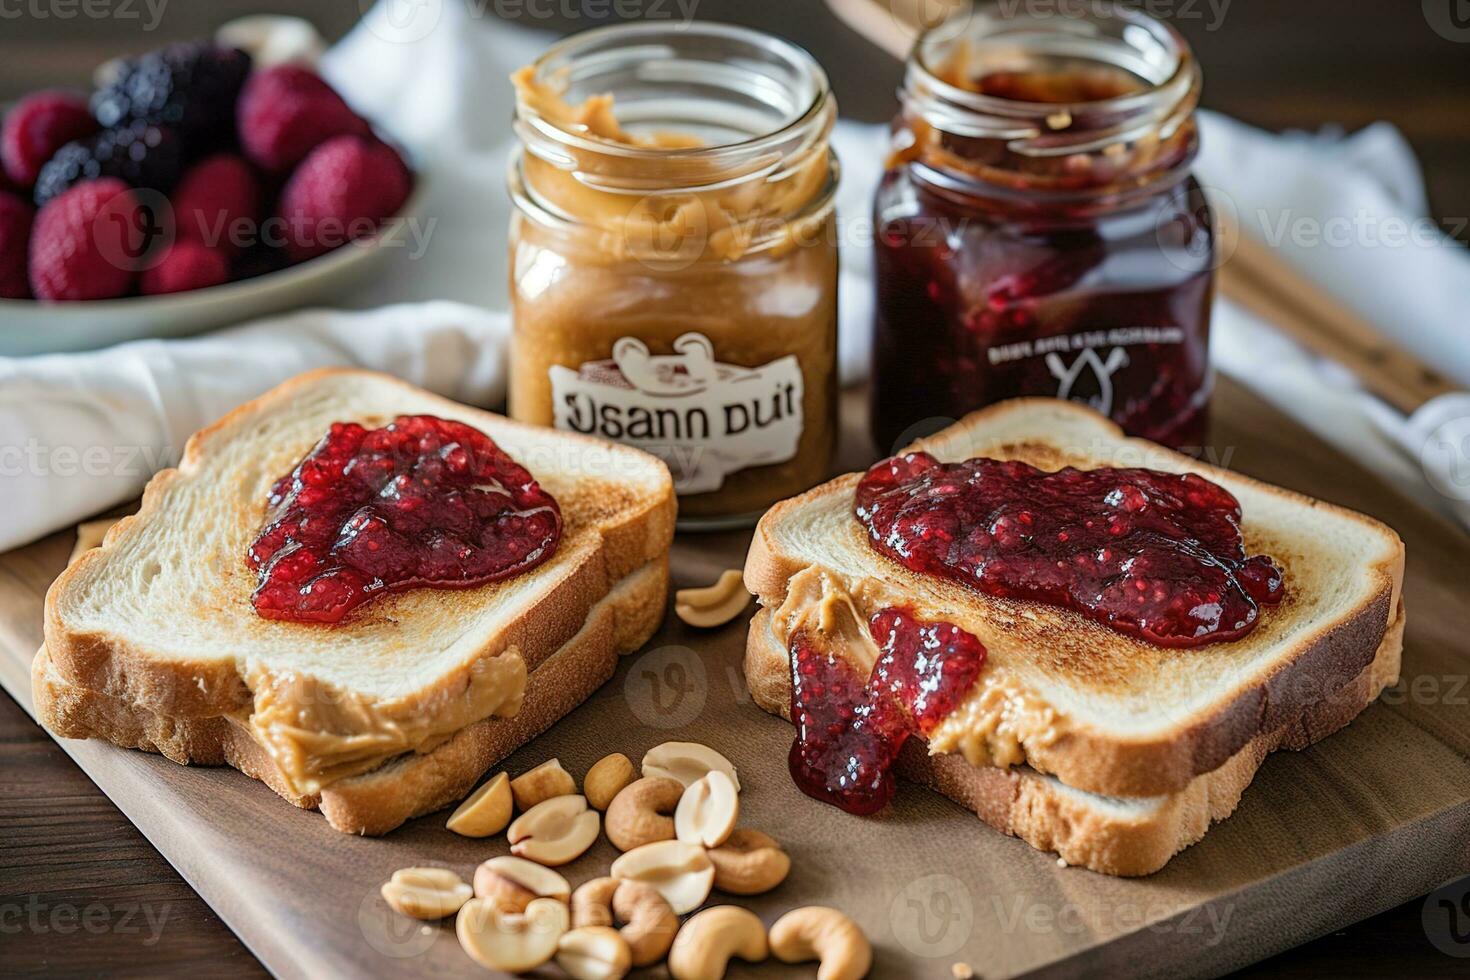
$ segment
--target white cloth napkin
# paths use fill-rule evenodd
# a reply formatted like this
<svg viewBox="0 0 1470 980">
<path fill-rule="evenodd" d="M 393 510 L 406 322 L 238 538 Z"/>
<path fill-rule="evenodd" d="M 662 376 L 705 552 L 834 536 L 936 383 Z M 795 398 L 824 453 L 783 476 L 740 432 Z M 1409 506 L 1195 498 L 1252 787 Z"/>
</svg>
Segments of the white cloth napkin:
<svg viewBox="0 0 1470 980">
<path fill-rule="evenodd" d="M 472 306 L 443 301 L 390 306 L 359 313 L 311 310 L 190 340 L 137 342 L 104 351 L 0 361 L 0 552 L 136 497 L 154 471 L 177 464 L 190 434 L 242 403 L 303 370 L 330 365 L 352 365 L 390 372 L 443 395 L 471 404 L 493 404 L 504 397 L 507 317 Z"/>
<path fill-rule="evenodd" d="M 129 344 L 104 352 L 0 361 L 0 550 L 21 544 L 136 495 L 153 471 L 175 462 L 188 434 L 229 409 L 307 367 L 346 364 L 382 369 L 459 400 L 489 405 L 504 396 L 507 288 L 505 230 L 511 206 L 503 187 L 513 97 L 505 76 L 545 47 L 549 37 L 499 21 L 474 4 L 422 4 L 406 19 L 379 5 L 323 59 L 321 70 L 353 105 L 403 142 L 427 177 L 426 251 L 392 250 L 375 281 L 342 304 L 373 312 L 309 311 L 194 340 Z M 1236 308 L 1223 303 L 1215 310 L 1215 363 L 1425 501 L 1470 519 L 1470 404 L 1450 398 L 1407 421 L 1361 393 L 1349 379 Z M 1381 123 L 1345 140 L 1333 135 L 1275 137 L 1212 114 L 1205 114 L 1201 180 L 1226 195 L 1242 217 L 1264 214 L 1265 227 L 1285 213 L 1300 227 L 1361 213 L 1379 222 L 1421 220 L 1425 209 L 1416 164 L 1398 132 Z M 1470 346 L 1454 300 L 1470 294 L 1470 255 L 1432 235 L 1429 243 L 1392 248 L 1296 246 L 1290 236 L 1281 246 L 1304 270 L 1378 323 L 1388 334 L 1470 387 Z M 884 127 L 842 123 L 833 139 L 845 170 L 837 207 L 842 230 L 841 359 L 844 382 L 860 381 L 867 373 L 871 297 L 870 200 L 883 160 Z"/>
</svg>

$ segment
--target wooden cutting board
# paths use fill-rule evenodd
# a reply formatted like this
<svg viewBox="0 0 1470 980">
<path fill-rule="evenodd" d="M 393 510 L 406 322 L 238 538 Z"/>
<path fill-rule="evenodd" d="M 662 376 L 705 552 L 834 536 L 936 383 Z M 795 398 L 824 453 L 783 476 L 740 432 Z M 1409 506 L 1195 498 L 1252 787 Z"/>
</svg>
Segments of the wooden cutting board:
<svg viewBox="0 0 1470 980">
<path fill-rule="evenodd" d="M 1125 881 L 1055 864 L 1055 859 L 993 831 L 950 802 L 910 785 L 880 818 L 856 818 L 802 797 L 784 770 L 792 730 L 752 705 L 742 682 L 743 622 L 712 632 L 692 631 L 674 618 L 586 704 L 507 762 L 515 773 L 555 755 L 578 776 L 606 752 L 620 749 L 634 759 L 667 738 L 703 741 L 724 751 L 741 770 L 743 823 L 768 830 L 791 850 L 795 871 L 776 892 L 744 902 L 769 922 L 788 907 L 817 902 L 845 909 L 862 924 L 878 949 L 873 977 L 945 977 L 961 961 L 988 979 L 1022 974 L 1172 976 L 1213 975 L 1247 964 L 1410 899 L 1470 869 L 1470 607 L 1470 537 L 1407 500 L 1236 385 L 1222 382 L 1217 400 L 1216 453 L 1235 469 L 1376 515 L 1398 529 L 1408 545 L 1407 628 L 1402 682 L 1347 729 L 1303 753 L 1280 753 L 1267 761 L 1235 814 L 1153 877 Z M 435 862 L 469 873 L 480 860 L 505 852 L 504 840 L 468 841 L 443 830 L 444 813 L 423 818 L 382 840 L 343 836 L 232 769 L 181 768 L 161 758 L 94 742 L 62 742 L 68 752 L 277 977 L 392 974 L 418 977 L 477 974 L 448 928 L 407 923 L 382 905 L 377 886 L 400 866 Z M 63 565 L 73 540 L 68 532 L 0 557 L 0 683 L 29 707 L 28 664 L 41 639 L 41 605 L 46 586 Z M 680 537 L 673 556 L 675 586 L 705 583 L 742 561 L 748 533 Z M 848 396 L 844 468 L 867 463 L 860 397 Z M 604 872 L 614 853 L 605 840 L 565 871 L 573 884 Z M 772 962 L 757 970 L 737 963 L 731 976 L 779 974 Z"/>
</svg>

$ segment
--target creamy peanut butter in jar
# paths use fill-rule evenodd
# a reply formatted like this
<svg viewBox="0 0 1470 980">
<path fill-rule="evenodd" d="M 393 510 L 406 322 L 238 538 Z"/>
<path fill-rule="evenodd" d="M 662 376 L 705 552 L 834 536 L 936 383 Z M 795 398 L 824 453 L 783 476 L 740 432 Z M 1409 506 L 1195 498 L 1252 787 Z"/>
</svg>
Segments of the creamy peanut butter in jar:
<svg viewBox="0 0 1470 980">
<path fill-rule="evenodd" d="M 636 445 L 665 459 L 674 475 L 682 529 L 733 527 L 753 522 L 771 503 L 818 484 L 827 475 L 836 438 L 836 306 L 838 263 L 833 204 L 839 168 L 827 142 L 837 111 L 824 73 L 804 51 L 772 36 L 724 24 L 639 24 L 594 30 L 568 38 L 516 74 L 518 150 L 511 163 L 508 184 L 516 206 L 509 229 L 513 330 L 509 407 L 514 418 Z"/>
</svg>

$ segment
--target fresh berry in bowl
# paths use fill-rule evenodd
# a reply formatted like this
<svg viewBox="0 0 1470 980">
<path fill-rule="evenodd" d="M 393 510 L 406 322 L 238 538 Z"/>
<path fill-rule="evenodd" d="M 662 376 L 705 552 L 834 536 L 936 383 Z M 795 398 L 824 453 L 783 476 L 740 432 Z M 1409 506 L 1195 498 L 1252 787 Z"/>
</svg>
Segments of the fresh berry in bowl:
<svg viewBox="0 0 1470 980">
<path fill-rule="evenodd" d="M 0 355 L 78 348 L 135 337 L 186 333 L 331 298 L 388 244 L 380 230 L 389 219 L 405 220 L 412 211 L 418 180 L 400 152 L 301 58 L 254 68 L 250 54 L 228 45 L 203 40 L 176 44 L 102 66 L 90 97 L 55 89 L 34 93 L 11 105 L 0 120 Z M 73 317 L 69 306 L 88 301 Z"/>
<path fill-rule="evenodd" d="M 262 181 L 243 157 L 228 152 L 211 155 L 193 165 L 181 178 L 170 197 L 176 239 L 200 242 L 219 250 L 228 258 L 236 257 L 249 245 L 248 238 L 261 211 L 263 195 Z"/>
<path fill-rule="evenodd" d="M 126 294 L 133 285 L 134 272 L 126 257 L 138 251 L 126 238 L 143 224 L 139 215 L 140 207 L 134 190 L 118 178 L 106 177 L 87 181 L 60 193 L 38 211 L 30 239 L 29 273 L 31 288 L 37 300 L 92 300 L 117 298 Z"/>
<path fill-rule="evenodd" d="M 316 257 L 373 228 L 392 215 L 406 202 L 413 183 L 404 161 L 394 149 L 375 138 L 341 134 L 319 145 L 296 167 L 280 194 L 279 213 L 285 227 L 287 254 L 296 262 Z"/>
<path fill-rule="evenodd" d="M 275 174 L 287 173 L 319 144 L 331 137 L 346 134 L 365 136 L 371 131 L 368 123 L 350 109 L 344 100 L 314 72 L 296 65 L 279 65 L 253 74 L 241 94 L 238 111 L 240 143 L 246 156 L 264 171 Z"/>
<path fill-rule="evenodd" d="M 207 288 L 225 283 L 230 279 L 229 261 L 223 253 L 198 241 L 177 239 L 163 251 L 160 258 L 140 273 L 140 291 L 145 295 L 160 295 Z"/>
<path fill-rule="evenodd" d="M 64 145 L 92 135 L 100 127 L 90 112 L 85 98 L 65 91 L 46 90 L 23 97 L 5 115 L 3 125 L 0 129 L 0 159 L 3 163 L 5 175 L 16 189 L 30 189 L 45 165 Z"/>
<path fill-rule="evenodd" d="M 173 44 L 135 59 L 121 61 L 91 99 L 91 110 L 101 127 L 125 127 L 139 122 L 172 128 L 187 143 L 195 147 L 217 146 L 230 140 L 234 126 L 233 110 L 251 69 L 251 59 L 242 51 L 202 40 Z"/>
<path fill-rule="evenodd" d="M 182 169 L 183 149 L 176 133 L 172 129 L 139 120 L 120 127 L 103 130 L 90 137 L 65 144 L 41 169 L 34 186 L 34 200 L 38 207 L 79 183 L 104 177 L 119 178 L 135 188 L 167 192 L 177 180 Z"/>
</svg>

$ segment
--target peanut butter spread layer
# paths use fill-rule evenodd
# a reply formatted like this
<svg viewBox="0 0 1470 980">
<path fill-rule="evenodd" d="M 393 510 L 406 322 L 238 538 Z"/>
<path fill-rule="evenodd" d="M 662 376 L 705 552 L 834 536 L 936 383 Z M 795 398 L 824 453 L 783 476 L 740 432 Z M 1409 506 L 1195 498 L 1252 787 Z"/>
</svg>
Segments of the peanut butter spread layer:
<svg viewBox="0 0 1470 980">
<path fill-rule="evenodd" d="M 959 753 L 973 766 L 1012 766 L 1027 762 L 1027 746 L 1051 745 L 1061 734 L 1065 720 L 1019 683 L 1002 665 L 987 664 L 973 689 L 929 735 L 928 750 L 931 755 Z M 879 652 L 868 631 L 866 610 L 905 605 L 903 596 L 890 594 L 880 585 L 867 579 L 851 584 L 830 570 L 813 565 L 789 580 L 786 601 L 772 614 L 771 629 L 783 647 L 789 647 L 791 636 L 800 628 L 827 638 L 826 649 L 841 649 L 863 677 L 870 673 Z"/>
<path fill-rule="evenodd" d="M 617 117 L 612 95 L 593 95 L 576 105 L 566 102 L 558 88 L 537 79 L 532 65 L 512 74 L 522 113 L 532 115 L 576 136 L 609 145 L 607 149 L 558 144 L 555 163 L 529 151 L 522 160 L 527 186 L 552 209 L 591 228 L 596 235 L 596 248 L 612 259 L 668 256 L 672 242 L 684 257 L 737 260 L 756 247 L 788 248 L 813 241 L 822 231 L 828 213 L 804 214 L 823 195 L 829 180 L 832 159 L 824 141 L 796 159 L 783 161 L 776 153 L 752 160 L 749 154 L 724 155 L 694 135 L 665 130 L 641 136 L 627 131 Z M 618 153 L 617 148 L 654 152 Z"/>
<path fill-rule="evenodd" d="M 294 674 L 273 674 L 260 666 L 248 669 L 245 680 L 254 693 L 254 706 L 247 723 L 274 761 L 293 792 L 309 796 L 336 781 L 374 769 L 390 758 L 409 752 L 427 753 L 465 726 L 491 716 L 510 717 L 520 712 L 528 671 L 518 650 L 510 649 L 496 656 L 475 661 L 465 672 L 463 684 L 443 688 L 426 702 L 422 699 L 377 700 Z"/>
</svg>

